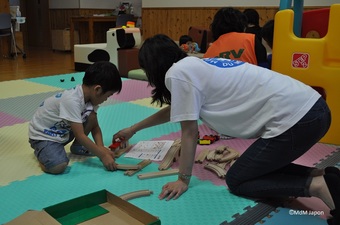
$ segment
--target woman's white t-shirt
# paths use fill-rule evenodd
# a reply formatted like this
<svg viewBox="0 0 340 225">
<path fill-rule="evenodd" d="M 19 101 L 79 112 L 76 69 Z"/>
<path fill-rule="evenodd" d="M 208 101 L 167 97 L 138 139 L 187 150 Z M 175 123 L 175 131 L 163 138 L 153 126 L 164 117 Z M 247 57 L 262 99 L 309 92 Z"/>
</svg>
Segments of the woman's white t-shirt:
<svg viewBox="0 0 340 225">
<path fill-rule="evenodd" d="M 91 112 L 95 111 L 96 112 L 99 106 L 94 106 L 89 102 L 85 103 L 83 90 L 81 85 L 77 85 L 77 86 L 71 89 L 56 94 L 46 99 L 39 107 L 35 113 L 29 125 L 29 138 L 35 140 L 47 140 L 54 141 L 60 143 L 65 143 L 69 138 L 69 133 L 71 130 L 70 122 L 80 123 L 84 123 L 87 119 Z"/>
<path fill-rule="evenodd" d="M 166 86 L 171 93 L 171 121 L 176 122 L 200 119 L 210 127 L 220 133 L 234 137 L 247 138 L 270 138 L 279 135 L 287 130 L 299 121 L 310 109 L 321 96 L 321 95 L 309 86 L 288 76 L 257 66 L 239 61 L 217 58 L 212 58 L 200 59 L 196 57 L 186 57 L 173 65 L 167 72 L 165 79 Z"/>
</svg>

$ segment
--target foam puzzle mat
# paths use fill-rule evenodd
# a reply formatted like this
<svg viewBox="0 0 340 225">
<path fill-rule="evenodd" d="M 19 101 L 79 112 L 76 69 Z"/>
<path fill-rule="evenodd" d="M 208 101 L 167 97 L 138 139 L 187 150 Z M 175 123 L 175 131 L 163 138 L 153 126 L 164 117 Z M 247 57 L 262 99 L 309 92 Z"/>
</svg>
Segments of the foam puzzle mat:
<svg viewBox="0 0 340 225">
<path fill-rule="evenodd" d="M 48 206 L 90 193 L 105 189 L 119 196 L 129 192 L 147 189 L 153 191 L 153 195 L 129 200 L 129 202 L 158 217 L 163 225 L 195 225 L 260 224 L 271 225 L 289 224 L 293 225 L 306 224 L 325 225 L 329 210 L 322 202 L 312 198 L 297 198 L 284 205 L 272 205 L 265 202 L 235 196 L 228 191 L 225 181 L 210 171 L 203 168 L 203 164 L 194 164 L 193 175 L 188 191 L 176 200 L 162 201 L 157 198 L 164 183 L 177 179 L 175 175 L 142 180 L 138 179 L 136 175 L 126 176 L 123 171 L 107 172 L 97 157 L 85 157 L 72 155 L 67 144 L 66 149 L 71 163 L 63 175 L 54 175 L 46 174 L 41 171 L 28 142 L 28 123 L 39 104 L 46 98 L 60 91 L 70 88 L 82 82 L 83 73 L 73 73 L 11 81 L 0 82 L 0 200 L 0 225 L 8 222 L 28 210 L 40 210 Z M 101 126 L 105 145 L 109 146 L 114 133 L 121 129 L 129 126 L 158 111 L 159 107 L 150 104 L 151 88 L 146 81 L 127 79 L 123 78 L 123 88 L 120 94 L 115 94 L 102 104 L 98 112 L 98 120 Z M 318 143 L 306 154 L 295 162 L 310 166 L 326 165 L 339 163 L 339 150 L 334 146 Z M 175 123 L 169 123 L 139 131 L 131 139 L 129 144 L 133 145 L 140 141 L 151 140 L 174 140 L 180 138 L 180 125 Z M 197 146 L 197 154 L 206 149 L 213 149 L 221 145 L 228 145 L 241 153 L 255 140 L 230 139 L 218 141 L 210 145 Z M 158 162 L 153 162 L 138 173 L 145 173 L 158 171 Z M 140 160 L 122 157 L 117 158 L 117 162 L 123 164 L 137 164 Z M 200 122 L 199 129 L 201 135 L 216 134 L 206 126 Z M 315 212 L 303 215 L 292 214 L 300 211 Z M 175 162 L 172 167 L 176 169 L 179 165 Z"/>
</svg>

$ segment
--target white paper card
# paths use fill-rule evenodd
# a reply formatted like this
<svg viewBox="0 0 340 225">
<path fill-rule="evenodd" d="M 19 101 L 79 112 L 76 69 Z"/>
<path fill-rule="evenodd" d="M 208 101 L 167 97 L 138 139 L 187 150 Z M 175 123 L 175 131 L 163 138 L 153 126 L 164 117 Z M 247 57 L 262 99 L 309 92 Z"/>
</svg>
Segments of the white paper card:
<svg viewBox="0 0 340 225">
<path fill-rule="evenodd" d="M 149 159 L 155 161 L 159 161 L 163 160 L 164 157 L 168 151 L 171 147 L 174 141 L 168 141 L 164 140 L 166 141 L 141 141 L 131 148 L 129 152 L 125 154 L 125 157 L 140 159 Z"/>
</svg>

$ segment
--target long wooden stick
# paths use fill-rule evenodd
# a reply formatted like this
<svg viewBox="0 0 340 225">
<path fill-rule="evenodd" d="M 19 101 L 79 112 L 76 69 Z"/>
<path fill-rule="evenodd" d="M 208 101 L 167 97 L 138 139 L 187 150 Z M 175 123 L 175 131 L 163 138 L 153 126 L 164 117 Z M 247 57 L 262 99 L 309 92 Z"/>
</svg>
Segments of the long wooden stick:
<svg viewBox="0 0 340 225">
<path fill-rule="evenodd" d="M 181 141 L 180 139 L 176 139 L 166 154 L 164 158 L 158 168 L 160 170 L 165 170 L 169 169 L 172 165 L 175 160 L 179 157 L 179 153 L 181 148 Z"/>
<path fill-rule="evenodd" d="M 154 191 L 146 190 L 138 190 L 140 191 L 136 191 L 124 194 L 120 196 L 119 197 L 126 201 L 136 198 L 145 196 L 149 196 L 154 193 L 152 192 Z"/>
<path fill-rule="evenodd" d="M 230 161 L 239 157 L 239 153 L 237 153 L 231 152 L 233 153 L 229 153 L 215 161 L 220 162 L 226 162 Z"/>
<path fill-rule="evenodd" d="M 114 150 L 115 154 L 115 158 L 119 158 L 121 155 L 130 150 L 130 149 L 134 146 L 130 145 L 124 148 L 120 148 L 116 150 Z"/>
<path fill-rule="evenodd" d="M 216 154 L 215 150 L 210 150 L 207 155 L 206 158 L 208 161 L 213 161 L 215 158 L 215 154 Z"/>
<path fill-rule="evenodd" d="M 165 170 L 156 172 L 152 172 L 148 173 L 140 174 L 138 176 L 139 179 L 144 179 L 160 177 L 165 176 L 174 175 L 178 174 L 179 170 L 180 169 L 171 169 L 169 170 Z"/>
<path fill-rule="evenodd" d="M 147 160 L 144 160 L 137 164 L 141 167 L 139 169 L 133 170 L 129 170 L 125 171 L 125 173 L 123 174 L 130 176 L 131 176 L 138 172 L 145 167 L 150 164 L 151 164 L 152 161 L 149 159 L 145 159 Z"/>
<path fill-rule="evenodd" d="M 203 163 L 203 162 L 206 158 L 209 152 L 209 149 L 206 149 L 202 150 L 196 158 L 195 161 L 197 163 Z"/>
<path fill-rule="evenodd" d="M 120 170 L 136 170 L 140 169 L 140 165 L 134 164 L 117 164 L 117 169 Z"/>
</svg>

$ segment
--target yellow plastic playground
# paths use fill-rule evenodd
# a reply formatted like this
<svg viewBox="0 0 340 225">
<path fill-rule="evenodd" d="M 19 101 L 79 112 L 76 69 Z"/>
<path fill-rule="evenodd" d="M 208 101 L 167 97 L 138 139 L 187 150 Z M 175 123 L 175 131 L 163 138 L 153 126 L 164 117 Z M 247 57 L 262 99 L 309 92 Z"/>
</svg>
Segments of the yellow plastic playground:
<svg viewBox="0 0 340 225">
<path fill-rule="evenodd" d="M 329 18 L 325 21 L 329 23 L 319 27 L 328 27 L 326 34 L 322 37 L 318 35 L 318 28 L 309 27 L 308 33 L 313 34 L 317 37 L 300 37 L 300 28 L 303 29 L 303 21 L 294 21 L 294 19 L 300 20 L 296 13 L 301 13 L 303 20 L 303 13 L 297 11 L 289 8 L 284 9 L 280 8 L 279 12 L 275 16 L 274 36 L 272 62 L 272 69 L 281 73 L 286 74 L 311 86 L 323 90 L 327 102 L 332 112 L 332 123 L 328 132 L 320 142 L 339 145 L 340 143 L 340 51 L 340 4 L 332 4 L 329 10 Z M 303 1 L 294 0 L 294 4 L 297 2 L 303 5 Z M 286 6 L 292 2 L 286 1 Z M 299 28 L 297 23 L 302 24 Z M 315 10 L 316 14 L 320 10 Z M 314 21 L 319 19 L 314 17 Z"/>
</svg>

